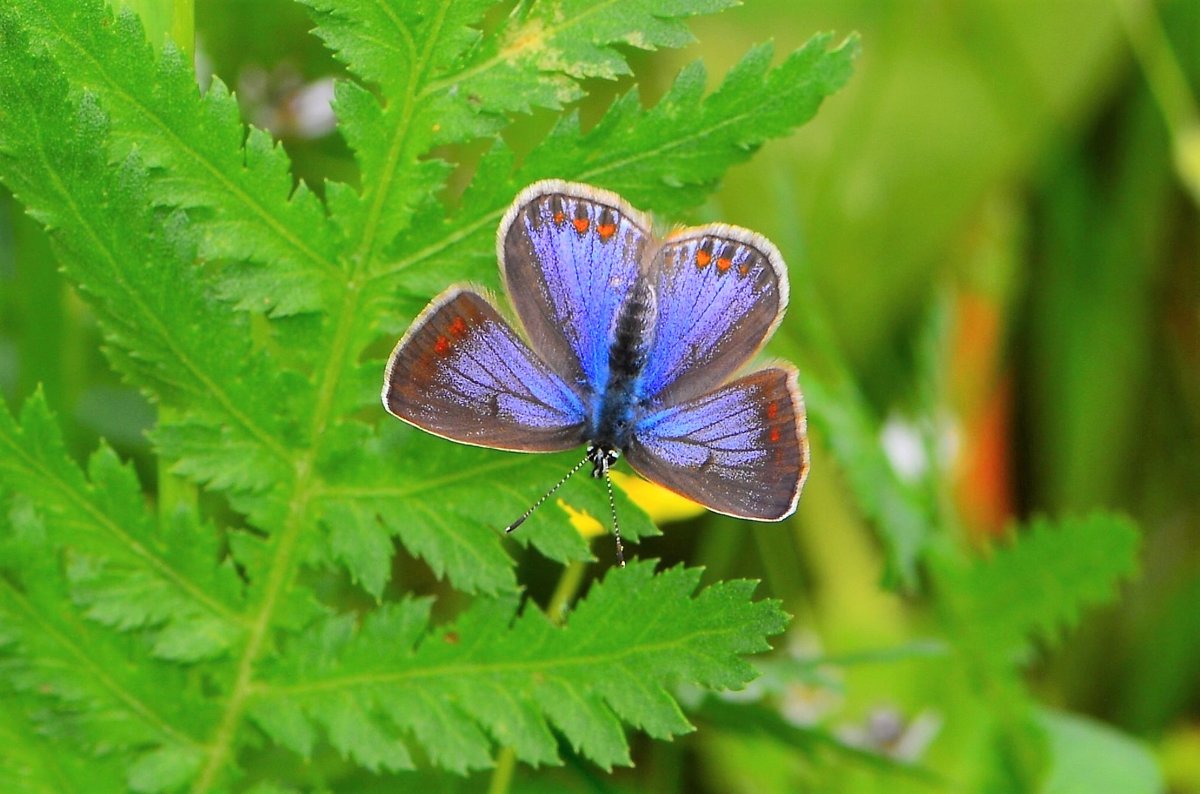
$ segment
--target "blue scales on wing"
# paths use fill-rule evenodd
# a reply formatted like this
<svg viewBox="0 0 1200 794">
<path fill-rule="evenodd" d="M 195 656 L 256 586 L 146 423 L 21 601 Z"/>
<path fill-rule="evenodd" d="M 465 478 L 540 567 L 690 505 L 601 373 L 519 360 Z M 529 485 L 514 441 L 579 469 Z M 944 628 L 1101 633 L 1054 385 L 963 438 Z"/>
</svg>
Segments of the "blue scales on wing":
<svg viewBox="0 0 1200 794">
<path fill-rule="evenodd" d="M 650 240 L 648 219 L 613 193 L 585 186 L 551 180 L 533 184 L 520 195 L 498 227 L 498 252 L 506 289 L 533 348 L 585 398 L 594 398 L 604 392 L 609 378 L 609 350 L 617 315 L 637 281 Z"/>
<path fill-rule="evenodd" d="M 686 402 L 719 386 L 758 351 L 778 326 L 788 301 L 787 271 L 777 249 L 761 235 L 733 226 L 715 224 L 681 230 L 665 240 L 648 274 L 657 298 L 657 312 L 640 392 L 642 400 L 653 408 Z"/>
<path fill-rule="evenodd" d="M 582 443 L 585 411 L 581 398 L 537 357 L 482 295 L 459 287 L 452 287 L 433 300 L 397 345 L 390 357 L 383 387 L 383 402 L 390 413 L 424 430 L 463 443 L 517 451 L 549 452 L 571 448 Z"/>
</svg>

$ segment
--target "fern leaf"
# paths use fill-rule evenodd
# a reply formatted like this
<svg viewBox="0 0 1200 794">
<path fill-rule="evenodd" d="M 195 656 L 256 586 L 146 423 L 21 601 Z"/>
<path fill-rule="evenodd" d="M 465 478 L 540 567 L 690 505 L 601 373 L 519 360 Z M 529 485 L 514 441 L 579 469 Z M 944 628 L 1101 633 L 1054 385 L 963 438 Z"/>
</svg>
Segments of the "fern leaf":
<svg viewBox="0 0 1200 794">
<path fill-rule="evenodd" d="M 694 40 L 682 20 L 689 16 L 715 12 L 735 4 L 732 0 L 705 0 L 701 2 L 675 2 L 598 0 L 564 0 L 534 4 L 529 10 L 512 15 L 504 27 L 475 50 L 458 71 L 431 85 L 426 92 L 445 94 L 442 113 L 468 130 L 473 116 L 531 110 L 536 107 L 558 108 L 584 94 L 577 81 L 583 78 L 612 79 L 630 72 L 624 57 L 614 45 L 620 44 L 647 50 L 684 46 Z M 512 85 L 522 85 L 523 91 L 511 91 Z"/>
<path fill-rule="evenodd" d="M 715 12 L 735 4 L 733 0 L 667 3 L 644 0 L 629 2 L 571 0 L 537 3 L 532 9 L 515 11 L 485 39 L 480 31 L 485 13 L 496 4 L 493 0 L 346 2 L 305 0 L 318 16 L 317 32 L 357 76 L 379 86 L 384 96 L 412 104 L 417 110 L 409 116 L 432 119 L 437 125 L 415 123 L 418 134 L 437 144 L 460 142 L 494 132 L 504 122 L 504 114 L 538 107 L 557 108 L 584 95 L 577 81 L 587 77 L 615 78 L 630 71 L 616 43 L 646 49 L 684 46 L 694 40 L 682 21 L 686 17 Z"/>
<path fill-rule="evenodd" d="M 819 34 L 773 69 L 769 45 L 752 49 L 712 95 L 704 96 L 705 72 L 699 64 L 684 69 L 666 96 L 651 110 L 642 110 L 635 92 L 620 98 L 594 128 L 584 133 L 574 115 L 562 121 L 513 174 L 511 154 L 499 143 L 481 165 L 473 185 L 464 196 L 461 212 L 447 217 L 444 208 L 430 208 L 417 224 L 427 232 L 404 241 L 374 275 L 401 301 L 432 295 L 429 273 L 496 284 L 493 231 L 513 195 L 528 183 L 550 176 L 591 182 L 616 190 L 638 207 L 666 213 L 668 217 L 701 203 L 728 167 L 746 159 L 764 141 L 788 133 L 811 118 L 823 98 L 839 89 L 848 77 L 858 46 L 853 38 L 831 49 L 831 36 Z M 396 308 L 411 311 L 412 302 Z"/>
<path fill-rule="evenodd" d="M 251 350 L 248 323 L 215 302 L 194 260 L 195 234 L 182 213 L 164 216 L 152 210 L 145 171 L 134 157 L 114 171 L 105 160 L 106 118 L 86 95 L 79 104 L 69 99 L 63 73 L 47 58 L 36 56 L 10 10 L 0 18 L 0 102 L 7 111 L 0 116 L 0 176 L 38 219 L 51 228 L 64 253 L 64 265 L 97 309 L 109 341 L 108 353 L 115 366 L 159 401 L 187 408 L 179 425 L 160 428 L 159 439 L 164 452 L 197 480 L 250 493 L 286 483 L 291 475 L 285 441 L 303 438 L 286 417 L 303 411 L 308 390 L 296 388 Z"/>
<path fill-rule="evenodd" d="M 261 130 L 245 135 L 235 100 L 217 79 L 202 98 L 189 64 L 168 44 L 157 64 L 136 16 L 127 10 L 114 18 L 102 0 L 23 0 L 13 6 L 24 26 L 52 53 L 72 83 L 94 92 L 111 118 L 117 160 L 135 146 L 148 166 L 166 169 L 149 187 L 156 203 L 209 212 L 198 246 L 202 258 L 247 261 L 271 268 L 271 281 L 247 279 L 240 300 L 257 310 L 272 308 L 281 314 L 314 309 L 328 303 L 331 284 L 340 282 L 337 254 L 339 240 L 318 199 L 302 185 L 294 188 L 287 154 Z"/>
<path fill-rule="evenodd" d="M 5 790 L 13 794 L 89 794 L 93 792 L 120 791 L 124 786 L 119 764 L 112 759 L 88 758 L 81 754 L 63 752 L 44 737 L 37 735 L 29 721 L 30 708 L 20 708 L 20 697 L 13 692 L 0 690 L 5 700 L 5 708 L 0 709 L 0 779 L 4 780 Z"/>
<path fill-rule="evenodd" d="M 194 659 L 216 655 L 227 649 L 241 635 L 240 584 L 231 568 L 216 566 L 219 557 L 218 538 L 213 529 L 200 527 L 189 515 L 179 514 L 174 525 L 159 529 L 144 503 L 140 485 L 129 467 L 121 465 L 109 448 L 103 447 L 92 457 L 87 478 L 68 458 L 54 423 L 40 394 L 26 402 L 19 425 L 0 404 L 0 485 L 17 494 L 24 510 L 37 511 L 50 549 L 71 549 L 67 573 L 72 597 L 90 618 L 122 630 L 152 629 L 152 651 L 163 658 Z M 7 569 L 13 564 L 5 559 L 0 568 Z"/>
<path fill-rule="evenodd" d="M 748 159 L 764 141 L 786 135 L 811 119 L 825 97 L 839 90 L 850 75 L 859 42 L 853 37 L 832 48 L 832 35 L 820 33 L 772 69 L 773 46 L 755 46 L 731 70 L 717 90 L 703 97 L 706 73 L 699 61 L 684 69 L 666 95 L 652 110 L 641 113 L 634 93 L 623 98 L 596 127 L 581 138 L 577 151 L 578 172 L 571 177 L 606 185 L 638 204 L 671 215 L 698 205 L 730 166 Z M 554 133 L 539 145 L 536 157 L 530 157 L 534 167 L 545 168 L 565 151 Z M 568 138 L 576 137 L 575 131 L 568 128 Z"/>
<path fill-rule="evenodd" d="M 35 699 L 41 707 L 29 710 L 28 718 L 44 736 L 74 749 L 66 752 L 105 753 L 120 750 L 128 761 L 126 784 L 134 791 L 156 791 L 174 788 L 193 774 L 203 756 L 200 737 L 212 720 L 213 710 L 187 681 L 183 669 L 145 656 L 138 646 L 83 620 L 69 608 L 64 609 L 70 584 L 61 576 L 59 555 L 47 554 L 45 536 L 53 529 L 26 503 L 20 501 L 7 512 L 2 535 L 6 575 L 0 578 L 0 657 L 5 685 L 25 698 Z M 167 768 L 156 760 L 168 755 L 175 762 Z"/>
<path fill-rule="evenodd" d="M 602 485 L 589 477 L 578 477 L 510 537 L 501 531 L 582 458 L 582 450 L 549 456 L 489 451 L 455 445 L 393 426 L 378 439 L 349 425 L 338 431 L 345 454 L 333 456 L 321 470 L 325 483 L 320 499 L 334 557 L 342 561 L 365 589 L 378 596 L 389 577 L 390 537 L 397 537 L 409 552 L 424 558 L 438 576 L 447 576 L 460 590 L 494 593 L 516 588 L 512 562 L 503 547 L 510 544 L 532 545 L 547 557 L 564 562 L 592 558 L 587 545 L 558 505 L 558 498 L 573 510 L 586 512 L 607 528 L 610 522 L 607 495 Z M 617 492 L 621 533 L 629 540 L 660 534 L 643 512 Z M 487 500 L 477 498 L 482 489 L 488 492 Z"/>
<path fill-rule="evenodd" d="M 1136 572 L 1139 533 L 1132 521 L 1116 515 L 1098 514 L 1085 518 L 1076 518 L 1053 522 L 1039 518 L 1009 546 L 955 574 L 956 588 L 946 593 L 961 615 L 968 641 L 1004 664 L 1026 656 L 1031 639 L 1056 640 L 1061 630 L 1074 624 L 1083 608 L 1103 603 L 1114 597 L 1117 584 Z"/>
<path fill-rule="evenodd" d="M 413 600 L 385 607 L 365 619 L 360 630 L 341 617 L 291 647 L 286 658 L 266 673 L 250 704 L 250 715 L 273 740 L 302 754 L 310 754 L 320 727 L 337 750 L 368 768 L 399 769 L 411 764 L 406 742 L 416 743 L 437 765 L 460 772 L 491 765 L 491 737 L 530 763 L 557 763 L 552 725 L 573 747 L 605 768 L 630 762 L 622 725 L 629 725 L 662 739 L 692 730 L 667 687 L 684 682 L 717 689 L 740 687 L 756 675 L 740 655 L 767 649 L 763 637 L 781 632 L 787 620 L 775 601 L 749 602 L 754 583 L 739 581 L 717 584 L 696 594 L 700 570 L 673 568 L 655 575 L 652 560 L 611 571 L 576 608 L 565 627 L 555 627 L 543 614 L 530 608 L 517 615 L 513 599 L 480 600 L 450 626 L 425 633 L 430 602 Z"/>
<path fill-rule="evenodd" d="M 386 97 L 395 98 L 420 93 L 432 75 L 443 74 L 462 58 L 465 52 L 479 41 L 483 17 L 496 0 L 450 0 L 446 2 L 397 0 L 338 2 L 331 0 L 302 0 L 311 9 L 317 24 L 315 31 L 352 73 L 377 86 Z"/>
<path fill-rule="evenodd" d="M 767 138 L 800 124 L 841 77 L 820 74 L 850 54 L 817 45 L 806 68 L 796 59 L 771 70 L 763 50 L 729 78 L 760 104 L 757 132 L 746 113 L 720 124 L 736 103 L 720 90 L 703 100 L 705 128 L 671 129 L 695 114 L 699 72 L 690 72 L 672 101 L 646 112 L 627 98 L 605 125 L 583 134 L 569 120 L 518 170 L 498 144 L 454 219 L 435 198 L 449 167 L 429 154 L 434 145 L 495 133 L 509 111 L 579 97 L 579 78 L 616 75 L 627 68 L 612 45 L 675 46 L 686 39 L 680 18 L 727 2 L 603 4 L 564 2 L 524 11 L 481 38 L 484 3 L 313 2 L 323 34 L 379 96 L 349 82 L 337 89 L 340 122 L 360 164 L 362 190 L 330 184 L 325 207 L 301 187 L 292 194 L 287 158 L 262 131 L 244 131 L 220 82 L 201 98 L 178 54 L 168 48 L 156 64 L 131 15 L 112 17 L 99 0 L 20 0 L 0 8 L 0 177 L 54 234 L 68 275 L 97 309 L 115 368 L 171 410 L 155 434 L 156 451 L 206 490 L 220 490 L 261 534 L 231 530 L 221 539 L 191 513 L 156 521 L 143 506 L 136 477 L 105 448 L 91 458 L 86 476 L 68 461 L 38 401 L 0 427 L 0 442 L 45 466 L 0 466 L 6 518 L 0 620 L 5 665 L 18 697 L 46 705 L 57 720 L 38 724 L 53 743 L 97 749 L 105 735 L 130 788 L 150 791 L 190 784 L 200 792 L 229 783 L 261 735 L 307 754 L 324 738 L 369 770 L 410 766 L 413 748 L 438 767 L 462 771 L 490 765 L 493 740 L 540 764 L 557 761 L 555 731 L 604 766 L 628 762 L 626 726 L 665 738 L 689 729 L 667 687 L 682 681 L 709 687 L 741 686 L 753 673 L 739 655 L 763 649 L 785 620 L 776 603 L 751 601 L 748 582 L 725 583 L 695 594 L 699 573 L 637 563 L 595 586 L 565 629 L 532 610 L 518 614 L 512 565 L 496 531 L 576 459 L 497 457 L 416 435 L 394 423 L 378 430 L 357 412 L 375 393 L 381 369 L 372 356 L 385 325 L 405 322 L 395 292 L 427 297 L 457 275 L 455 268 L 392 269 L 398 251 L 415 244 L 441 255 L 459 245 L 469 269 L 492 257 L 495 222 L 517 188 L 578 152 L 568 179 L 618 174 L 644 147 L 658 144 L 638 203 L 666 209 L 694 205 L 725 168 Z M 394 536 L 462 590 L 482 592 L 451 627 L 430 628 L 428 602 L 410 599 L 375 609 L 360 624 L 315 596 L 342 585 L 328 563 L 336 559 L 371 593 L 381 598 Z M 515 538 L 559 560 L 586 558 L 588 547 L 551 504 Z M 563 489 L 564 504 L 606 517 L 606 495 L 582 481 Z M 384 73 L 389 36 L 412 37 L 412 56 L 398 74 Z M 646 519 L 622 504 L 627 535 L 653 532 Z M 480 504 L 477 476 L 491 474 L 496 504 Z M 213 298 L 218 293 L 246 310 L 271 312 L 266 323 Z M 391 11 L 398 26 L 375 29 L 372 15 Z M 791 80 L 810 67 L 812 81 L 792 92 Z M 104 533 L 103 518 L 127 534 Z"/>
</svg>

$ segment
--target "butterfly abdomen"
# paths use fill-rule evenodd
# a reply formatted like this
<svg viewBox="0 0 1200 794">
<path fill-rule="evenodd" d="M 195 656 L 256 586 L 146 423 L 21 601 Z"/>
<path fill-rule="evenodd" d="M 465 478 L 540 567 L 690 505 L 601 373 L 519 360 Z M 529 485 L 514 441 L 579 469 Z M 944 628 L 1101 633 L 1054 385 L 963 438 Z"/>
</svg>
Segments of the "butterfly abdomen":
<svg viewBox="0 0 1200 794">
<path fill-rule="evenodd" d="M 652 327 L 655 308 L 654 291 L 647 282 L 639 280 L 618 314 L 609 350 L 608 379 L 600 399 L 591 441 L 598 447 L 619 450 L 624 449 L 632 438 L 634 411 L 642 373 L 645 368 L 650 341 L 648 336 Z"/>
</svg>

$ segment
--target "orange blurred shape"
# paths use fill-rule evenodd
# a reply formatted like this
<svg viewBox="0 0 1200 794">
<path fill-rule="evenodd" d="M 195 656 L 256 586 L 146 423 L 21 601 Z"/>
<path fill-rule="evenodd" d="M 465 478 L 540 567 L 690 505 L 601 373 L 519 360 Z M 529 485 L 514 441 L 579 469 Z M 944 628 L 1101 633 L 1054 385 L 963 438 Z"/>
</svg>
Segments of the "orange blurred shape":
<svg viewBox="0 0 1200 794">
<path fill-rule="evenodd" d="M 1012 486 L 1010 474 L 1011 453 L 1010 442 L 1013 393 L 1011 376 L 1005 376 L 985 399 L 964 429 L 965 440 L 959 480 L 956 484 L 956 492 L 960 513 L 966 525 L 975 533 L 982 536 L 1000 536 L 1013 514 Z"/>
<path fill-rule="evenodd" d="M 955 497 L 963 521 L 972 534 L 980 538 L 1000 535 L 1013 514 L 1011 471 L 1011 449 L 1013 394 L 1012 376 L 1001 371 L 1003 328 L 999 307 L 985 295 L 973 292 L 960 292 L 955 307 L 955 333 L 951 362 L 951 385 L 955 411 L 962 421 L 962 447 L 956 470 Z"/>
</svg>

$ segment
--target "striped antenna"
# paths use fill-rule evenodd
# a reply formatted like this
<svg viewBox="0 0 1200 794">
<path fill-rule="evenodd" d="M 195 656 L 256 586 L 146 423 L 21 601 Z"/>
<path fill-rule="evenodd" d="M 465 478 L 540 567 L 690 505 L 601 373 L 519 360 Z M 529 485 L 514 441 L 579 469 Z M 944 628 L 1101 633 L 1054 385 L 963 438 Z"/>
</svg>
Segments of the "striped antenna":
<svg viewBox="0 0 1200 794">
<path fill-rule="evenodd" d="M 512 533 L 516 529 L 529 518 L 532 513 L 536 510 L 551 496 L 560 488 L 589 461 L 590 457 L 586 456 L 577 464 L 551 488 L 531 505 L 519 518 L 507 526 L 505 530 L 506 534 Z M 610 501 L 611 499 L 611 485 L 610 487 Z"/>
<path fill-rule="evenodd" d="M 608 495 L 613 531 L 615 539 L 617 563 L 619 567 L 624 568 L 625 564 L 623 545 L 620 535 L 612 483 L 607 467 L 603 473 Z"/>
</svg>

